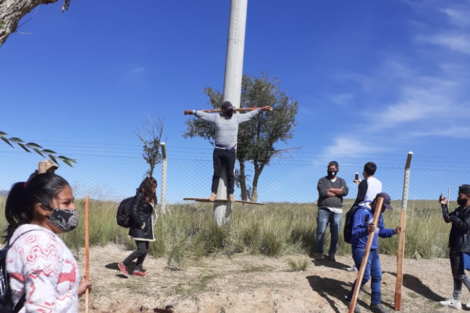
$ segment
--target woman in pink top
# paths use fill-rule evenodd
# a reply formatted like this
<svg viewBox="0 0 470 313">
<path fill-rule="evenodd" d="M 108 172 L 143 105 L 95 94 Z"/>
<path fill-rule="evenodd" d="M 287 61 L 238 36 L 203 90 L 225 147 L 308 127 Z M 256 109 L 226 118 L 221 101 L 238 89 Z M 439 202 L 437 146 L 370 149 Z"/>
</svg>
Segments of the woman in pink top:
<svg viewBox="0 0 470 313">
<path fill-rule="evenodd" d="M 84 279 L 80 279 L 78 266 L 71 252 L 57 234 L 70 231 L 77 227 L 79 220 L 78 212 L 73 203 L 74 197 L 71 189 L 67 181 L 61 177 L 52 173 L 46 173 L 37 175 L 27 183 L 16 183 L 11 189 L 6 202 L 5 215 L 8 224 L 6 241 L 13 245 L 7 253 L 6 268 L 9 275 L 14 305 L 24 306 L 19 312 L 64 312 L 73 313 L 78 312 L 78 298 L 85 293 L 86 289 L 91 290 L 91 282 Z"/>
</svg>

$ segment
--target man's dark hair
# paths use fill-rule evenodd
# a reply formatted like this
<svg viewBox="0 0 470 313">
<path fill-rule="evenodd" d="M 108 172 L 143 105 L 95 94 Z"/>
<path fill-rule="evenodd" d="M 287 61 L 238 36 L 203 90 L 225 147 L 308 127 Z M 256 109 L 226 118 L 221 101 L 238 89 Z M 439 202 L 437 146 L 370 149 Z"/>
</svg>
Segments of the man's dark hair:
<svg viewBox="0 0 470 313">
<path fill-rule="evenodd" d="M 373 162 L 367 162 L 364 166 L 364 170 L 367 174 L 367 175 L 371 176 L 375 174 L 377 167 L 375 163 Z"/>
<path fill-rule="evenodd" d="M 328 164 L 327 169 L 331 166 L 335 166 L 337 170 L 338 168 L 339 170 L 339 167 L 338 162 L 334 161 L 330 161 Z"/>
</svg>

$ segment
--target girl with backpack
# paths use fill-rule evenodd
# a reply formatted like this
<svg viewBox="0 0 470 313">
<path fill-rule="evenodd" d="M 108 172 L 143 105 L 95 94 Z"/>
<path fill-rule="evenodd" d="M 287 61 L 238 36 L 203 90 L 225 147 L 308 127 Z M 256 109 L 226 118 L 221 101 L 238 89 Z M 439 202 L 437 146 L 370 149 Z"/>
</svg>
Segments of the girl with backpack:
<svg viewBox="0 0 470 313">
<path fill-rule="evenodd" d="M 137 259 L 135 268 L 132 274 L 136 276 L 146 277 L 150 274 L 143 268 L 143 264 L 148 252 L 150 242 L 155 240 L 154 230 L 155 208 L 157 201 L 156 193 L 157 183 L 156 179 L 152 177 L 146 177 L 142 182 L 137 190 L 136 195 L 131 206 L 130 214 L 131 218 L 131 224 L 129 232 L 129 236 L 135 240 L 136 244 L 136 250 L 131 253 L 126 259 L 118 264 L 119 269 L 124 276 L 128 277 L 129 273 L 127 269 L 128 265 L 135 259 Z"/>
<path fill-rule="evenodd" d="M 14 184 L 8 195 L 5 208 L 5 217 L 8 223 L 7 233 L 5 242 L 13 243 L 6 257 L 6 268 L 9 278 L 13 301 L 16 306 L 24 306 L 20 312 L 43 312 L 73 313 L 78 312 L 78 298 L 84 294 L 87 289 L 91 290 L 91 281 L 86 281 L 85 278 L 80 279 L 78 266 L 72 253 L 58 236 L 59 233 L 69 232 L 78 226 L 79 215 L 73 203 L 74 198 L 71 187 L 65 179 L 53 173 L 37 174 L 27 183 L 22 182 Z"/>
</svg>

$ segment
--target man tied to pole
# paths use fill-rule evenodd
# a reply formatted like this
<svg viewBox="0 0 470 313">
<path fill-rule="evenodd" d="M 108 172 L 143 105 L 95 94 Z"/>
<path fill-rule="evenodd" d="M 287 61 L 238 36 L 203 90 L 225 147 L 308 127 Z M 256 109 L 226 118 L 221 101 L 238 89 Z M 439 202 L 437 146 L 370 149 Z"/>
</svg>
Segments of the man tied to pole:
<svg viewBox="0 0 470 313">
<path fill-rule="evenodd" d="M 213 162 L 214 172 L 212 180 L 211 193 L 209 200 L 213 201 L 215 200 L 221 172 L 223 166 L 225 166 L 227 177 L 227 188 L 228 200 L 235 203 L 234 190 L 234 169 L 236 157 L 237 141 L 239 124 L 248 121 L 261 112 L 267 110 L 272 112 L 272 108 L 269 106 L 262 107 L 243 114 L 234 114 L 234 108 L 229 101 L 225 101 L 222 105 L 220 113 L 212 114 L 199 110 L 186 110 L 183 114 L 188 115 L 193 114 L 199 118 L 215 125 L 215 148 L 213 154 Z"/>
<path fill-rule="evenodd" d="M 355 212 L 353 219 L 352 237 L 351 241 L 353 258 L 357 268 L 361 267 L 362 260 L 365 253 L 365 249 L 369 235 L 374 235 L 368 260 L 366 266 L 361 284 L 361 289 L 371 278 L 371 301 L 370 310 L 374 313 L 388 313 L 389 311 L 381 305 L 381 284 L 382 274 L 378 250 L 378 237 L 384 238 L 388 238 L 403 231 L 399 226 L 394 229 L 385 229 L 382 213 L 387 209 L 392 209 L 390 196 L 387 193 L 383 192 L 377 194 L 373 202 L 368 201 L 360 202 L 358 211 Z M 383 203 L 377 226 L 372 223 L 373 216 L 376 209 L 376 205 L 379 197 L 383 198 Z M 349 307 L 357 281 L 355 281 L 349 294 L 346 299 L 346 303 Z M 354 310 L 355 313 L 361 312 L 357 304 Z"/>
<path fill-rule="evenodd" d="M 470 253 L 470 185 L 463 185 L 459 187 L 457 202 L 458 206 L 453 212 L 449 213 L 447 203 L 447 199 L 441 195 L 439 198 L 440 205 L 441 204 L 444 221 L 452 224 L 449 239 L 449 255 L 454 284 L 453 297 L 450 299 L 440 302 L 441 305 L 460 310 L 462 306 L 461 302 L 462 284 L 470 291 L 470 280 L 465 273 L 463 263 L 463 254 L 466 253 L 466 254 Z M 470 299 L 465 305 L 466 308 L 470 308 Z"/>
</svg>

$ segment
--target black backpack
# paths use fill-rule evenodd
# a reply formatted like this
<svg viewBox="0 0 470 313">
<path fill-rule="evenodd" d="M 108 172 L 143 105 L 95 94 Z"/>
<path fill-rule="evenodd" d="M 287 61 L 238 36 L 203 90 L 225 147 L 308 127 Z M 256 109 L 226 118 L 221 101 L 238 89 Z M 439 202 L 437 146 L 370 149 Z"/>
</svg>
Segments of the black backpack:
<svg viewBox="0 0 470 313">
<path fill-rule="evenodd" d="M 346 214 L 346 218 L 345 224 L 343 229 L 343 233 L 344 241 L 349 244 L 351 244 L 354 215 L 356 212 L 360 207 L 358 206 L 353 206 Z M 368 213 L 364 218 L 364 223 L 368 222 L 369 218 L 369 217 Z"/>
<path fill-rule="evenodd" d="M 135 197 L 130 197 L 121 201 L 118 208 L 116 217 L 118 225 L 125 228 L 129 228 L 131 226 L 132 220 L 130 215 L 131 211 L 132 204 Z"/>
<path fill-rule="evenodd" d="M 16 305 L 16 307 L 13 302 L 11 290 L 9 282 L 9 276 L 6 270 L 6 258 L 8 250 L 11 248 L 18 238 L 27 233 L 36 230 L 28 230 L 19 235 L 12 243 L 0 250 L 0 312 L 5 313 L 16 313 L 20 311 L 24 305 L 26 296 L 24 293 L 22 296 Z"/>
</svg>

